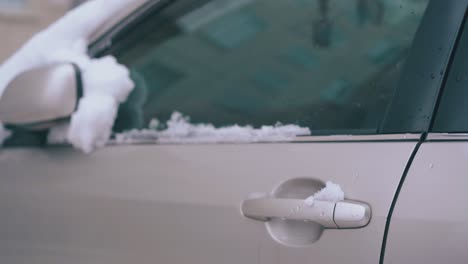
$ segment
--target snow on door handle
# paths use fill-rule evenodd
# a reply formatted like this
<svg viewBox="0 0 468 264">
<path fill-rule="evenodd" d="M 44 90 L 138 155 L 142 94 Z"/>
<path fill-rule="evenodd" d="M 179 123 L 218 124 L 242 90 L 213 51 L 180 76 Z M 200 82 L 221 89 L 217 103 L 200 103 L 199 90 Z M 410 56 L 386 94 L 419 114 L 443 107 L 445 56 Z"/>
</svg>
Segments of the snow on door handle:
<svg viewBox="0 0 468 264">
<path fill-rule="evenodd" d="M 326 228 L 338 228 L 342 229 L 349 228 L 358 228 L 366 226 L 369 222 L 371 217 L 371 209 L 367 204 L 348 200 L 336 202 L 326 201 L 315 201 L 312 206 L 306 205 L 305 201 L 301 199 L 264 198 L 263 198 L 252 199 L 244 200 L 241 205 L 241 212 L 245 217 L 260 221 L 268 221 L 272 219 L 294 220 L 315 222 Z"/>
</svg>

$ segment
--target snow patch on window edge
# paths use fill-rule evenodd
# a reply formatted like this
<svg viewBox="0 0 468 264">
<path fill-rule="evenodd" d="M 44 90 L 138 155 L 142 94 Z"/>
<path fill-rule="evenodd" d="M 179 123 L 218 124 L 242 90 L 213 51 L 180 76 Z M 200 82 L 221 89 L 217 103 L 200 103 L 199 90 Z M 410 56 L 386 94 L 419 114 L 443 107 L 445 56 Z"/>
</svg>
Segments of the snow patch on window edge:
<svg viewBox="0 0 468 264">
<path fill-rule="evenodd" d="M 237 125 L 227 126 L 217 128 L 211 124 L 191 124 L 189 118 L 178 112 L 174 112 L 166 123 L 167 128 L 163 130 L 158 130 L 154 129 L 159 123 L 158 119 L 151 120 L 150 125 L 151 129 L 133 130 L 126 132 L 116 134 L 113 143 L 118 144 L 128 144 L 147 143 L 149 142 L 163 144 L 186 144 L 209 143 L 244 143 L 267 142 L 275 142 L 290 141 L 299 136 L 307 136 L 311 134 L 310 129 L 296 125 L 285 125 L 278 123 L 273 126 L 261 126 L 259 129 L 252 126 L 241 126 Z"/>
</svg>

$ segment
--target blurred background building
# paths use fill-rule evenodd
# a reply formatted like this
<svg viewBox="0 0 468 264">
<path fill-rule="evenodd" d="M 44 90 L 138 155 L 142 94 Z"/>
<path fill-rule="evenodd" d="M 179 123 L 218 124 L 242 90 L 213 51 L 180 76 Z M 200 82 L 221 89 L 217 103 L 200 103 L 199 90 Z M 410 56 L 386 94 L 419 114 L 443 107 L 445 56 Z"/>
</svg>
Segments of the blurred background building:
<svg viewBox="0 0 468 264">
<path fill-rule="evenodd" d="M 0 49 L 0 64 L 7 58 L 35 33 L 44 28 L 59 17 L 63 15 L 69 9 L 83 2 L 83 0 L 0 0 L 0 32 L 1 40 Z"/>
</svg>

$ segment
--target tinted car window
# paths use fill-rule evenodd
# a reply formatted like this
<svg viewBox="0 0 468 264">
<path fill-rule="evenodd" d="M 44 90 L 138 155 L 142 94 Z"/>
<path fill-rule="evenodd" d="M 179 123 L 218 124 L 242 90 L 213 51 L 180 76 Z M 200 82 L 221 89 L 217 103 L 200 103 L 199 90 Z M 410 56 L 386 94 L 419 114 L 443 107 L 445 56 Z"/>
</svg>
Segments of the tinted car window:
<svg viewBox="0 0 468 264">
<path fill-rule="evenodd" d="M 261 126 L 278 122 L 299 124 L 310 128 L 313 134 L 361 134 L 376 133 L 395 90 L 403 62 L 407 54 L 428 2 L 419 0 L 387 1 L 376 0 L 358 1 L 297 0 L 293 1 L 271 0 L 219 0 L 215 1 L 180 1 L 147 19 L 112 48 L 110 52 L 131 69 L 136 88 L 128 102 L 121 107 L 115 129 L 117 131 L 146 127 L 152 118 L 166 119 L 176 110 L 190 116 L 193 122 L 208 122 L 219 126 L 233 124 Z"/>
<path fill-rule="evenodd" d="M 466 59 L 468 56 L 468 29 L 465 22 L 455 54 L 451 68 L 448 74 L 447 80 L 440 102 L 432 130 L 432 132 L 444 132 L 449 133 L 464 132 L 468 132 L 468 104 L 468 60 Z"/>
</svg>

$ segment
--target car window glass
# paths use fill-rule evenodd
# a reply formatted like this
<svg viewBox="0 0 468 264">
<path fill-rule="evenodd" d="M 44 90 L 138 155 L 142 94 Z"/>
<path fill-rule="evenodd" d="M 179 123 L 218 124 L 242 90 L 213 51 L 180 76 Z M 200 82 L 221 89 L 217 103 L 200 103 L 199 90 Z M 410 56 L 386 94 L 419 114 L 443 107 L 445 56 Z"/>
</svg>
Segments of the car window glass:
<svg viewBox="0 0 468 264">
<path fill-rule="evenodd" d="M 191 117 L 193 123 L 211 123 L 217 126 L 237 124 L 258 126 L 278 123 L 295 124 L 310 128 L 313 135 L 342 134 L 376 134 L 385 115 L 387 106 L 393 97 L 402 67 L 429 0 L 290 0 L 191 0 L 187 1 L 173 1 L 163 9 L 155 12 L 125 32 L 121 38 L 115 39 L 103 55 L 112 54 L 130 69 L 136 87 L 125 103 L 120 106 L 114 132 L 146 128 L 154 117 L 166 122 L 175 110 Z M 45 135 L 20 131 L 5 145 L 43 144 Z"/>
<path fill-rule="evenodd" d="M 446 83 L 435 118 L 432 130 L 432 132 L 454 133 L 460 132 L 464 133 L 468 132 L 468 104 L 468 60 L 466 59 L 468 56 L 468 28 L 465 22 L 455 54 L 452 65 L 448 74 Z"/>
<path fill-rule="evenodd" d="M 208 122 L 219 126 L 233 124 L 261 126 L 278 122 L 299 124 L 310 128 L 313 134 L 376 134 L 380 122 L 384 117 L 386 108 L 394 93 L 401 69 L 428 1 L 414 0 L 391 1 L 376 0 L 358 1 L 298 0 L 293 1 L 271 0 L 217 0 L 213 1 L 200 1 L 196 4 L 173 7 L 155 15 L 133 30 L 123 43 L 116 45 L 111 53 L 130 68 L 137 87 L 128 102 L 121 107 L 115 129 L 117 131 L 146 127 L 153 117 L 166 121 L 173 111 L 179 111 L 191 117 L 191 122 Z"/>
</svg>

